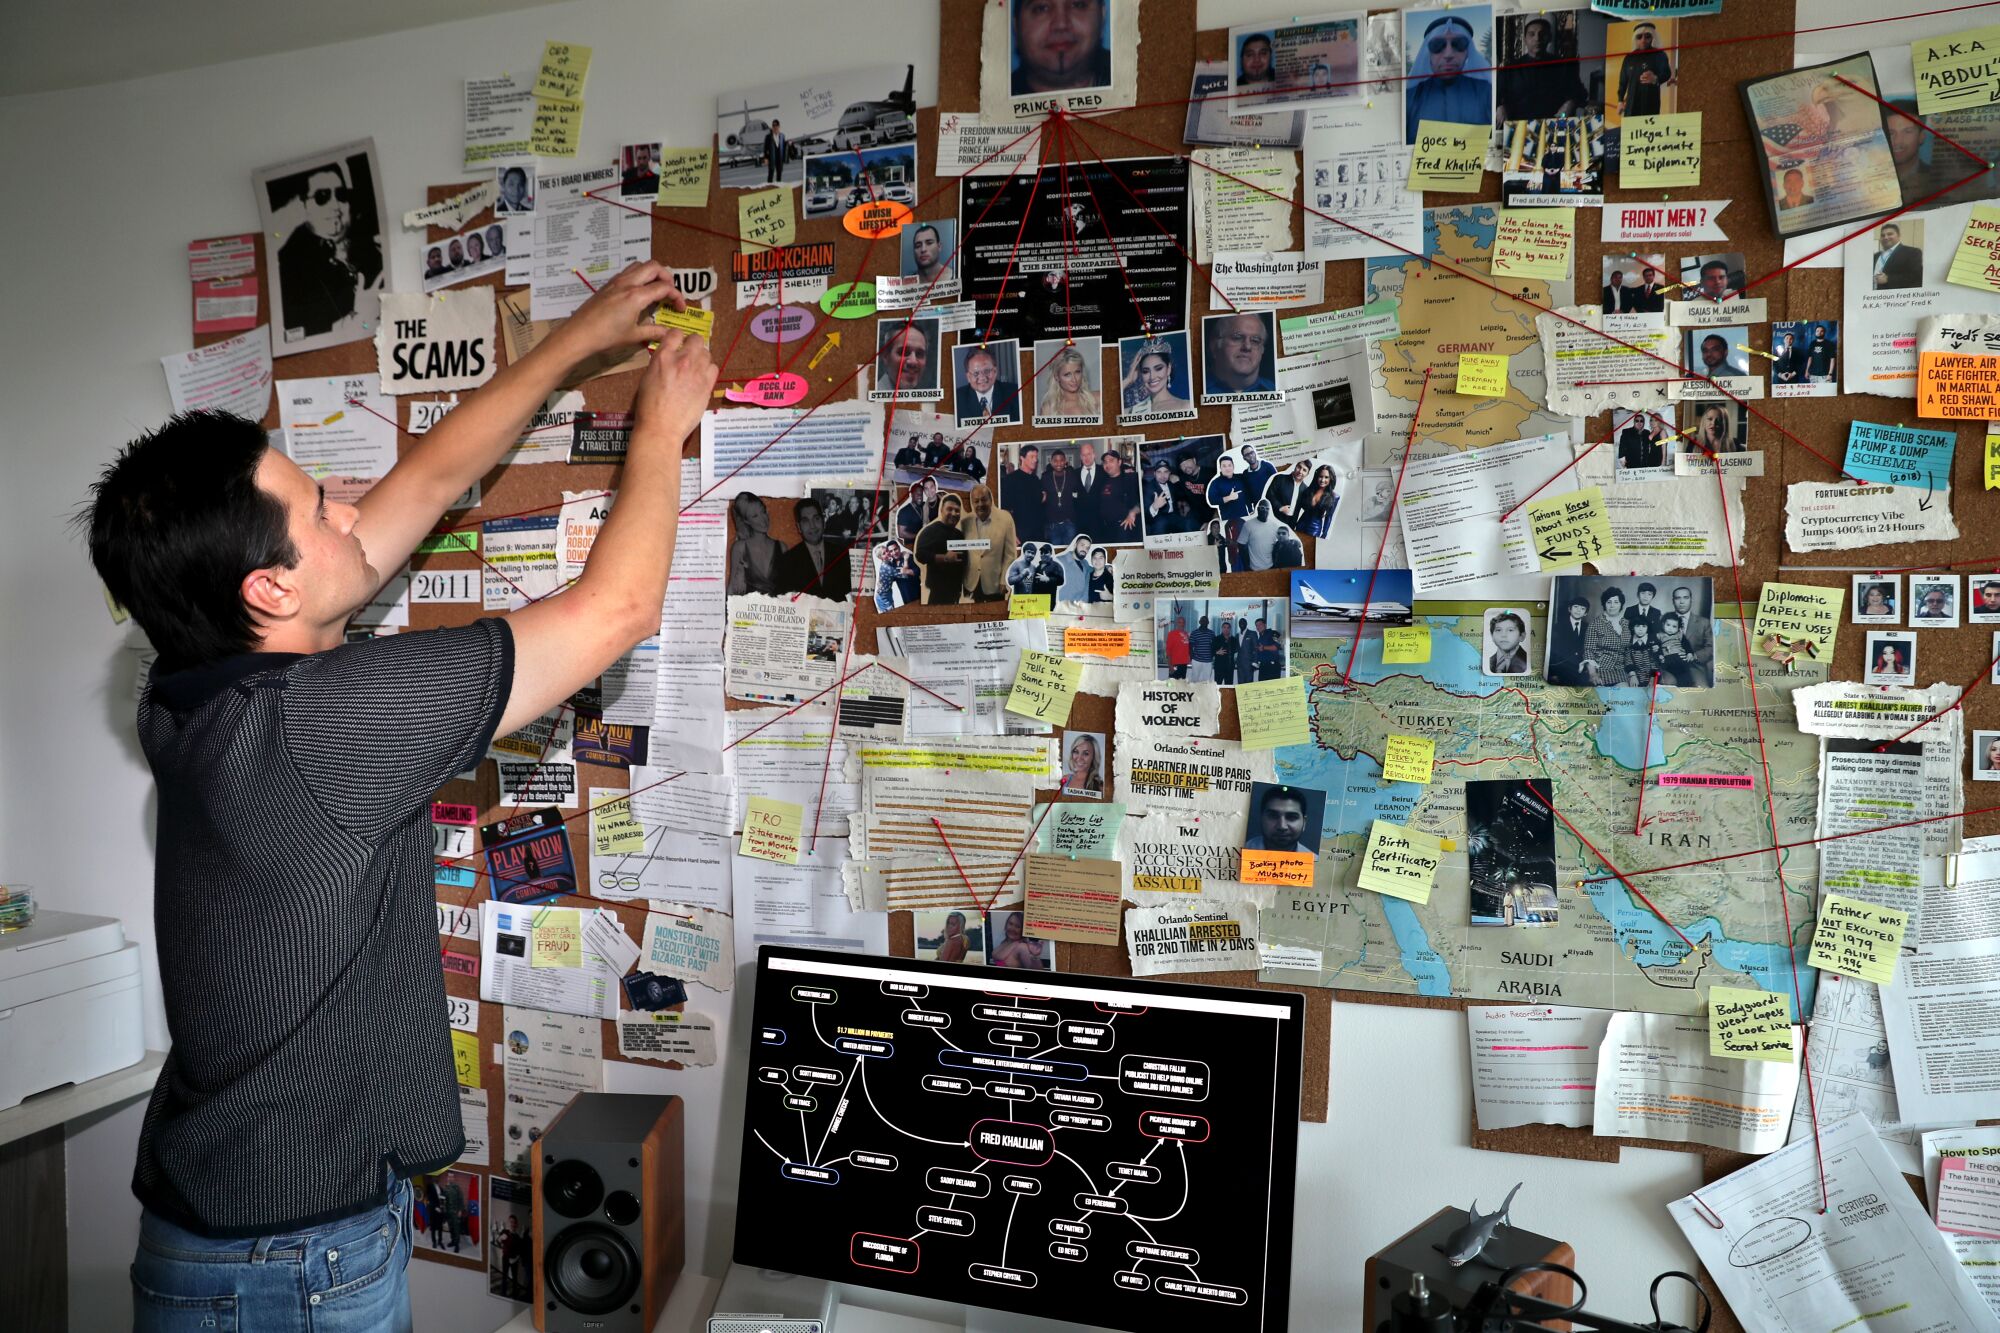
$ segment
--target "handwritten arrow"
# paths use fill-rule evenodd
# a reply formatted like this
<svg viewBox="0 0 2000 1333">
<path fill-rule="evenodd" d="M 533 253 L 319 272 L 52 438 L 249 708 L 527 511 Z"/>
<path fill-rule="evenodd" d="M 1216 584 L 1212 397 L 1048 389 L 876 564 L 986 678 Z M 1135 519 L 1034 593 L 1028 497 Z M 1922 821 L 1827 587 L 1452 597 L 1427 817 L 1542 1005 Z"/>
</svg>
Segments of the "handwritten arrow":
<svg viewBox="0 0 2000 1333">
<path fill-rule="evenodd" d="M 840 347 L 842 340 L 842 333 L 838 330 L 828 332 L 824 343 L 815 352 L 808 362 L 808 370 L 816 369 L 823 359 L 835 348 Z"/>
<path fill-rule="evenodd" d="M 1934 490 L 1934 474 L 1926 472 L 1927 488 L 1926 495 L 1918 504 L 1920 511 L 1928 511 L 1931 506 L 1931 501 Z"/>
<path fill-rule="evenodd" d="M 1543 550 L 1539 553 L 1544 560 L 1567 558 L 1581 559 L 1583 552 L 1551 548 Z"/>
</svg>

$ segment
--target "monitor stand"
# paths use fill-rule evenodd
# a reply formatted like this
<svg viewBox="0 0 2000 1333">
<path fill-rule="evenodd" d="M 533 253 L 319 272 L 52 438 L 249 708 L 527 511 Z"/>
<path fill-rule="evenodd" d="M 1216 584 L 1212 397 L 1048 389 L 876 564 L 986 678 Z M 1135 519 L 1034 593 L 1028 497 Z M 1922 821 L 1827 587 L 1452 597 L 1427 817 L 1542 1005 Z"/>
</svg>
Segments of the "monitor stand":
<svg viewBox="0 0 2000 1333">
<path fill-rule="evenodd" d="M 873 1288 L 857 1287 L 733 1264 L 725 1276 L 714 1307 L 715 1316 L 762 1314 L 823 1321 L 823 1333 L 1091 1333 L 1092 1326 L 902 1295 Z"/>
</svg>

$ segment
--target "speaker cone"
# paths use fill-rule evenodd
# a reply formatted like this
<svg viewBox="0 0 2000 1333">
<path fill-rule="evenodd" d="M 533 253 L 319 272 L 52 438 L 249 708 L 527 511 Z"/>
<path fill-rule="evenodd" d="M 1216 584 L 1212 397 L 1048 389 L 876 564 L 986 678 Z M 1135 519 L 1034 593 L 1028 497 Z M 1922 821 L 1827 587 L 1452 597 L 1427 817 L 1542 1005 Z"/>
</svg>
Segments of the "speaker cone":
<svg viewBox="0 0 2000 1333">
<path fill-rule="evenodd" d="M 634 1299 L 639 1287 L 641 1267 L 634 1250 L 615 1229 L 595 1223 L 571 1227 L 556 1236 L 545 1253 L 545 1275 L 551 1294 L 564 1305 L 584 1314 L 607 1314 Z"/>
<path fill-rule="evenodd" d="M 551 1165 L 544 1178 L 544 1188 L 549 1206 L 564 1216 L 579 1219 L 595 1214 L 604 1196 L 603 1178 L 587 1162 L 577 1159 L 568 1159 Z"/>
</svg>

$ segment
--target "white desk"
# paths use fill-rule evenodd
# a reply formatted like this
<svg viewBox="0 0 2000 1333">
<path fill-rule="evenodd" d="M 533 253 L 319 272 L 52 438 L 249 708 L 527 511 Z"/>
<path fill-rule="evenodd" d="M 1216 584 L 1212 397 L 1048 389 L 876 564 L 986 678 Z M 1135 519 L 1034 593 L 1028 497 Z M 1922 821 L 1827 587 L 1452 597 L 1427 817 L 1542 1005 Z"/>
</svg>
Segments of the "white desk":
<svg viewBox="0 0 2000 1333">
<path fill-rule="evenodd" d="M 701 1333 L 712 1310 L 721 1285 L 719 1280 L 683 1271 L 678 1280 L 666 1306 L 651 1333 Z M 526 1309 L 501 1328 L 498 1333 L 531 1333 L 535 1328 L 532 1309 Z"/>
</svg>

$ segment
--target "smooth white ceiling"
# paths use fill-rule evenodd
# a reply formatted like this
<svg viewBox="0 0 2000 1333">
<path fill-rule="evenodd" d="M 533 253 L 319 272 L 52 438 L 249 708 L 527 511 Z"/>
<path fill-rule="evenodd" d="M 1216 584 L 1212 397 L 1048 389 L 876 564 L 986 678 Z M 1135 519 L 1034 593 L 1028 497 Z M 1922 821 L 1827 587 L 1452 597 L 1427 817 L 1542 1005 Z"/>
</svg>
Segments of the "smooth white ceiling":
<svg viewBox="0 0 2000 1333">
<path fill-rule="evenodd" d="M 109 83 L 166 71 L 180 70 L 545 5 L 554 0 L 0 0 L 0 97 Z"/>
</svg>

